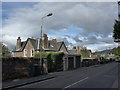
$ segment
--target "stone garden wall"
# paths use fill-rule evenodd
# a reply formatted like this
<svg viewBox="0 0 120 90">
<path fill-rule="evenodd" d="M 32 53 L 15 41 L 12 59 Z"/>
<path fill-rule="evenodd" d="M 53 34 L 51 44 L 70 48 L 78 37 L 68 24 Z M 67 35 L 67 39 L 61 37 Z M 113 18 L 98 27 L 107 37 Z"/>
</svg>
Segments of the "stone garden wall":
<svg viewBox="0 0 120 90">
<path fill-rule="evenodd" d="M 40 75 L 46 73 L 47 73 L 47 65 L 46 61 L 48 60 L 44 59 L 40 62 L 40 59 L 38 58 L 22 58 L 12 57 L 10 58 L 2 58 L 2 80 L 5 81 L 16 79 L 27 77 L 35 76 Z"/>
</svg>

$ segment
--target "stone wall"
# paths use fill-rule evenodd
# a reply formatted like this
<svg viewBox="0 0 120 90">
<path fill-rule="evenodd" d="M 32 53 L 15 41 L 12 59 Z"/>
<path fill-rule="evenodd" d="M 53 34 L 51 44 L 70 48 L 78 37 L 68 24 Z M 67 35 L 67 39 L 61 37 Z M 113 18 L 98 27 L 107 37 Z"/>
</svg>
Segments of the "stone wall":
<svg viewBox="0 0 120 90">
<path fill-rule="evenodd" d="M 47 73 L 47 60 L 45 57 L 40 63 L 40 59 L 38 58 L 34 59 L 36 58 L 18 58 L 15 57 L 11 58 L 2 58 L 2 80 L 5 81 L 16 79 L 24 78 L 25 77 L 29 77 L 37 75 L 41 75 L 42 74 Z"/>
</svg>

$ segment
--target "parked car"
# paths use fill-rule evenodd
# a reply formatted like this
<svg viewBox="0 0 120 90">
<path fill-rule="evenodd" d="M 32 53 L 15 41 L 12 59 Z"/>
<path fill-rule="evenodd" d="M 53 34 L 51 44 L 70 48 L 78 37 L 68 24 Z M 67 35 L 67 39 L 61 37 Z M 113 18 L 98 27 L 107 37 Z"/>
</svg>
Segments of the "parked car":
<svg viewBox="0 0 120 90">
<path fill-rule="evenodd" d="M 90 66 L 90 60 L 88 59 L 83 59 L 82 64 L 83 67 L 87 67 Z"/>
<path fill-rule="evenodd" d="M 105 62 L 105 60 L 100 60 L 100 64 L 104 64 Z"/>
<path fill-rule="evenodd" d="M 114 61 L 119 62 L 120 62 L 120 59 L 117 59 Z"/>
<path fill-rule="evenodd" d="M 111 57 L 110 59 L 111 61 L 115 61 L 119 58 L 117 57 Z"/>
</svg>

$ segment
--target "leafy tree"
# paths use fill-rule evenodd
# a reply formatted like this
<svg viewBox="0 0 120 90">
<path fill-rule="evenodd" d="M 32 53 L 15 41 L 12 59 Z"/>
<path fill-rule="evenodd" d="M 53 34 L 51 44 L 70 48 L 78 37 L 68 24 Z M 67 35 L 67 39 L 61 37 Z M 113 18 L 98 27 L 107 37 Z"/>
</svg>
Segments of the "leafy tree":
<svg viewBox="0 0 120 90">
<path fill-rule="evenodd" d="M 83 59 L 84 58 L 89 58 L 90 57 L 90 53 L 86 50 L 88 49 L 84 49 L 80 51 L 80 53 Z"/>
<path fill-rule="evenodd" d="M 118 39 L 120 39 L 120 21 L 116 20 L 115 21 L 113 34 L 113 38 L 116 40 L 118 40 L 119 43 L 119 40 Z M 118 56 L 120 56 L 120 47 L 116 47 L 118 48 L 113 48 L 112 51 L 112 53 Z"/>
<path fill-rule="evenodd" d="M 73 49 L 76 49 L 76 46 L 73 46 Z"/>
<path fill-rule="evenodd" d="M 104 58 L 110 57 L 109 56 L 109 54 L 107 53 L 106 52 Z"/>
<path fill-rule="evenodd" d="M 120 39 L 120 21 L 116 20 L 115 21 L 113 34 L 113 38 L 116 39 Z"/>
<path fill-rule="evenodd" d="M 10 57 L 10 51 L 8 47 L 2 44 L 1 45 L 2 48 L 0 49 L 0 53 L 2 53 L 2 57 Z"/>
<path fill-rule="evenodd" d="M 0 49 L 0 54 L 2 57 L 2 49 Z"/>
<path fill-rule="evenodd" d="M 99 51 L 97 51 L 92 54 L 97 56 L 95 57 L 101 57 L 101 55 Z"/>
<path fill-rule="evenodd" d="M 114 48 L 110 51 L 117 56 L 119 56 L 120 58 L 120 47 L 116 47 L 118 48 Z"/>
</svg>

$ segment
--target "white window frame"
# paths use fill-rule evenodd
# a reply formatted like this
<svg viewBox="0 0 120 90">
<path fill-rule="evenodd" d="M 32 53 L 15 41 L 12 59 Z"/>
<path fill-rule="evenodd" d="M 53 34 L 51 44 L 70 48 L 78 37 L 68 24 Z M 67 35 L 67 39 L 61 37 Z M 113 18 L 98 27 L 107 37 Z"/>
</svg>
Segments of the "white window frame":
<svg viewBox="0 0 120 90">
<path fill-rule="evenodd" d="M 28 50 L 24 49 L 24 57 L 27 57 L 27 51 Z"/>
</svg>

